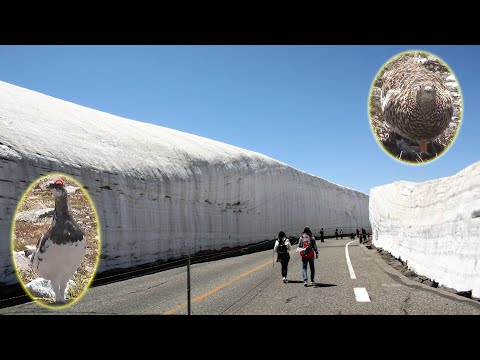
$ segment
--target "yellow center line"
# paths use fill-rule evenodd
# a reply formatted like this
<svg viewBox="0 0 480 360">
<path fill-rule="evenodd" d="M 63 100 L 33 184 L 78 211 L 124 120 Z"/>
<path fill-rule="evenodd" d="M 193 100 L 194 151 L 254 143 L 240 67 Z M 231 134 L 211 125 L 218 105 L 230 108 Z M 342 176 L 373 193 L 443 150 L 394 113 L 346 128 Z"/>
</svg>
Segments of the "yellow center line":
<svg viewBox="0 0 480 360">
<path fill-rule="evenodd" d="M 193 299 L 192 302 L 193 303 L 200 301 L 209 296 L 219 291 L 227 286 L 232 284 L 237 281 L 270 264 L 271 264 L 271 260 L 265 263 L 240 275 L 239 275 L 232 279 L 198 296 Z M 163 315 L 168 315 L 173 314 L 186 307 L 187 307 L 187 303 L 182 304 L 167 310 Z"/>
</svg>

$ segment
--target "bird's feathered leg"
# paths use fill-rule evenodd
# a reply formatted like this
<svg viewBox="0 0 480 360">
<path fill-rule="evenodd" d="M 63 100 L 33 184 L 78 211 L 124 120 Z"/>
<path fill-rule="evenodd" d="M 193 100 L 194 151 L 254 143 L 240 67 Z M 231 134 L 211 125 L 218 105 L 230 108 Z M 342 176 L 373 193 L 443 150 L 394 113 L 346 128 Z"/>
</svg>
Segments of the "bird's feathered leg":
<svg viewBox="0 0 480 360">
<path fill-rule="evenodd" d="M 67 285 L 69 279 L 67 278 L 68 279 L 63 279 L 60 281 L 59 288 L 60 294 L 62 294 L 63 302 L 64 303 L 66 303 L 65 297 L 64 296 Z"/>
<path fill-rule="evenodd" d="M 65 303 L 64 292 L 61 291 L 61 287 L 59 279 L 54 279 L 56 280 L 51 280 L 51 285 L 53 290 L 55 294 L 57 304 L 58 303 Z"/>
</svg>

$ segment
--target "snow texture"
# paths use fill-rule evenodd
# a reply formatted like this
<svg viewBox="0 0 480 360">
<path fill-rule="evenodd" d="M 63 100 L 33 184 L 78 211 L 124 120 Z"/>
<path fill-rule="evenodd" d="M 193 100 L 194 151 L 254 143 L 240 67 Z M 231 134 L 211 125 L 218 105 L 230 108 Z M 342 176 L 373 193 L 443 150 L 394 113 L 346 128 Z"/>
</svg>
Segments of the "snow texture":
<svg viewBox="0 0 480 360">
<path fill-rule="evenodd" d="M 21 212 L 16 213 L 16 221 L 23 221 L 27 222 L 34 223 L 39 221 L 39 219 L 49 216 L 53 216 L 54 208 L 46 208 L 42 209 L 34 210 L 29 210 Z"/>
<path fill-rule="evenodd" d="M 17 251 L 19 252 L 14 252 L 14 257 L 17 268 L 18 269 L 24 271 L 30 271 L 32 270 L 30 261 L 29 260 L 25 255 L 24 251 Z"/>
<path fill-rule="evenodd" d="M 30 292 L 34 297 L 41 298 L 47 298 L 56 299 L 55 294 L 53 290 L 51 285 L 51 281 L 40 277 L 31 281 L 25 286 Z M 64 297 L 66 298 L 70 288 L 76 284 L 72 281 L 74 280 L 69 280 L 64 293 Z"/>
<path fill-rule="evenodd" d="M 156 125 L 130 120 L 74 104 L 6 83 L 0 81 L 0 284 L 17 282 L 12 265 L 10 247 L 10 227 L 16 206 L 23 192 L 34 179 L 49 172 L 61 172 L 72 176 L 85 186 L 97 208 L 101 226 L 102 241 L 101 256 L 98 272 L 118 268 L 127 268 L 163 259 L 170 259 L 204 250 L 217 250 L 227 247 L 240 246 L 275 238 L 281 229 L 289 235 L 298 236 L 307 224 L 317 234 L 320 228 L 343 228 L 345 232 L 360 227 L 370 228 L 368 214 L 368 195 L 340 186 L 298 170 L 264 155 L 223 143 Z"/>
<path fill-rule="evenodd" d="M 420 183 L 415 183 L 402 181 L 370 189 L 370 220 L 373 231 L 373 244 L 388 251 L 394 256 L 406 262 L 409 268 L 418 274 L 425 276 L 445 286 L 461 291 L 472 291 L 472 297 L 480 298 L 480 161 L 453 176 Z"/>
</svg>

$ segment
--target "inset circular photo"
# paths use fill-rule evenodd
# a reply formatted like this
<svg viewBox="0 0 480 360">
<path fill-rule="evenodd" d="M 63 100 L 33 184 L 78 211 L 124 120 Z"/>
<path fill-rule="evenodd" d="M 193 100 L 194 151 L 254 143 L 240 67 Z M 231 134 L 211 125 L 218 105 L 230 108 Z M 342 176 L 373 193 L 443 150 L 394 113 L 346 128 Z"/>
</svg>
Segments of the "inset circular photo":
<svg viewBox="0 0 480 360">
<path fill-rule="evenodd" d="M 452 144 L 460 128 L 462 117 L 462 96 L 456 76 L 444 61 L 430 53 L 418 50 L 413 50 L 401 53 L 393 57 L 381 68 L 373 82 L 369 98 L 369 114 L 372 131 L 380 145 L 390 156 L 402 162 L 412 164 L 422 164 L 439 158 Z"/>
<path fill-rule="evenodd" d="M 99 262 L 101 237 L 99 220 L 95 206 L 85 188 L 71 176 L 56 173 L 43 176 L 33 181 L 24 193 L 17 206 L 12 224 L 11 241 L 15 270 L 22 286 L 28 295 L 39 304 L 50 309 L 62 309 L 72 305 L 85 294 L 92 282 Z"/>
</svg>

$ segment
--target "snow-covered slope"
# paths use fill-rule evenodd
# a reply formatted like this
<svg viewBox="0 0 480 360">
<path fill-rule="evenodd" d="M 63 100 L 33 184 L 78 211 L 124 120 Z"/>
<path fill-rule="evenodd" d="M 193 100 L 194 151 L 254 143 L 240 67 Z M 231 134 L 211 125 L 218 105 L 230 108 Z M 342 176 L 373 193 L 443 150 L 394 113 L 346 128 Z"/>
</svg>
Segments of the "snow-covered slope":
<svg viewBox="0 0 480 360">
<path fill-rule="evenodd" d="M 116 268 L 123 268 L 200 251 L 247 244 L 273 238 L 282 229 L 289 235 L 298 235 L 305 225 L 309 225 L 318 234 L 320 227 L 342 227 L 346 233 L 348 228 L 368 227 L 368 196 L 302 172 L 264 155 L 208 139 L 155 125 L 134 121 L 87 108 L 2 82 L 0 82 L 0 283 L 16 282 L 11 262 L 10 245 L 10 228 L 16 205 L 25 189 L 35 178 L 49 172 L 62 172 L 77 178 L 87 189 L 98 210 L 102 234 L 101 260 L 98 271 Z"/>
<path fill-rule="evenodd" d="M 384 249 L 406 262 L 409 267 L 418 274 L 426 276 L 442 285 L 461 291 L 472 291 L 472 296 L 480 298 L 480 161 L 453 176 L 420 183 L 416 183 L 401 181 L 371 189 L 369 206 L 374 245 Z"/>
</svg>

